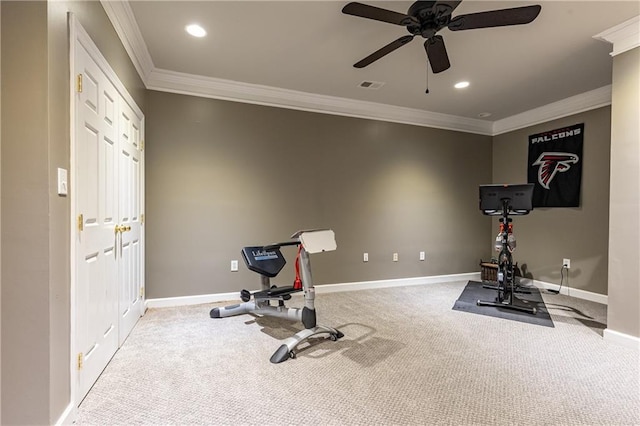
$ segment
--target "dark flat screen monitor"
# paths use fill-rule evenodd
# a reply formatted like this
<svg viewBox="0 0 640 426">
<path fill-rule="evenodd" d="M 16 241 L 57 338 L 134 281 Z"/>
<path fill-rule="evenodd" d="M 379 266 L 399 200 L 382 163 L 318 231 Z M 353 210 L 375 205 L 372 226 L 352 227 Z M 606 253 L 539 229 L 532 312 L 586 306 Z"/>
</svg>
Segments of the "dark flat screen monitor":
<svg viewBox="0 0 640 426">
<path fill-rule="evenodd" d="M 479 203 L 480 209 L 484 212 L 502 212 L 503 208 L 503 200 L 508 198 L 508 210 L 512 212 L 518 212 L 522 213 L 531 211 L 533 209 L 532 200 L 534 184 L 500 184 L 496 185 L 479 185 Z"/>
</svg>

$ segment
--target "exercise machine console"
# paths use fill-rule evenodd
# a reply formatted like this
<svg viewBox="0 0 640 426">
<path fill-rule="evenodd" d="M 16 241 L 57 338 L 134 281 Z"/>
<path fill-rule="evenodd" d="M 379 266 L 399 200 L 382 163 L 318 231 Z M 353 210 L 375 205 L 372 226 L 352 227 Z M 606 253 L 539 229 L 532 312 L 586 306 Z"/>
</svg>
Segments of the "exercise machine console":
<svg viewBox="0 0 640 426">
<path fill-rule="evenodd" d="M 300 231 L 293 234 L 290 241 L 276 243 L 265 246 L 251 246 L 242 248 L 242 256 L 248 269 L 260 275 L 261 283 L 261 290 L 253 292 L 242 290 L 240 295 L 243 303 L 210 310 L 210 318 L 220 318 L 249 313 L 303 322 L 305 329 L 286 339 L 271 357 L 271 363 L 279 363 L 296 356 L 294 351 L 299 344 L 318 334 L 328 334 L 329 338 L 334 341 L 344 336 L 339 330 L 329 327 L 317 325 L 315 305 L 315 291 L 312 279 L 309 254 L 332 251 L 337 248 L 334 231 L 325 229 Z M 292 286 L 271 286 L 271 278 L 275 278 L 287 262 L 279 249 L 284 246 L 298 246 L 298 253 L 296 260 L 296 278 Z M 290 308 L 285 305 L 285 301 L 291 299 L 291 295 L 298 292 L 304 292 L 304 308 Z"/>
</svg>

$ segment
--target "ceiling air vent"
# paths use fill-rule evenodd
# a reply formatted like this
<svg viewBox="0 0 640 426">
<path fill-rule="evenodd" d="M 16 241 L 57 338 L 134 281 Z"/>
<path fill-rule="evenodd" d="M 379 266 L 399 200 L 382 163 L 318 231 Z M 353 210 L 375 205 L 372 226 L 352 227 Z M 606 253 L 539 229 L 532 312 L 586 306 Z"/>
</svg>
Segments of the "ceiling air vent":
<svg viewBox="0 0 640 426">
<path fill-rule="evenodd" d="M 361 88 L 376 90 L 382 87 L 385 83 L 379 82 L 368 81 L 364 81 L 359 84 L 360 89 Z"/>
</svg>

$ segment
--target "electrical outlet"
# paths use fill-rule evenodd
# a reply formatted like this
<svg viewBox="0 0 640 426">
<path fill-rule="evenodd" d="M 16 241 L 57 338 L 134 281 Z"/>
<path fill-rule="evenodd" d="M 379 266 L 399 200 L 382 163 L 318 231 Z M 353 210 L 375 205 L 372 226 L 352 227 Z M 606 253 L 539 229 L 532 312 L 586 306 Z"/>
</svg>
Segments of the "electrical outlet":
<svg viewBox="0 0 640 426">
<path fill-rule="evenodd" d="M 238 270 L 238 260 L 231 260 L 231 271 L 233 272 L 237 272 Z"/>
<path fill-rule="evenodd" d="M 366 253 L 363 253 L 363 262 L 368 262 L 369 260 L 369 258 L 368 253 L 364 252 Z"/>
<path fill-rule="evenodd" d="M 420 261 L 424 261 L 425 259 L 425 252 L 423 251 L 422 250 L 419 254 L 419 259 Z"/>
<path fill-rule="evenodd" d="M 396 262 L 398 261 L 398 253 L 393 253 L 393 261 Z"/>
<path fill-rule="evenodd" d="M 566 258 L 564 258 L 563 261 L 563 267 L 567 268 L 565 269 L 570 269 L 570 259 Z"/>
</svg>

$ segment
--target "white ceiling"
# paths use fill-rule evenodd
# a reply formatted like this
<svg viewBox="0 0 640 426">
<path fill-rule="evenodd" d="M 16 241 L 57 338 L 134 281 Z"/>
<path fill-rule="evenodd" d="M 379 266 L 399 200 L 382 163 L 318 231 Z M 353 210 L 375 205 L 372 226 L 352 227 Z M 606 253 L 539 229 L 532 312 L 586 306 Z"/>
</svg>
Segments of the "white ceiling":
<svg viewBox="0 0 640 426">
<path fill-rule="evenodd" d="M 529 25 L 452 32 L 445 28 L 438 33 L 444 37 L 452 68 L 438 74 L 428 73 L 429 95 L 425 93 L 428 66 L 421 37 L 365 68 L 356 70 L 352 64 L 388 43 L 407 33 L 404 27 L 342 14 L 341 10 L 347 1 L 142 1 L 130 0 L 119 17 L 121 30 L 128 34 L 149 82 L 159 72 L 186 80 L 200 77 L 203 88 L 213 81 L 217 86 L 229 84 L 235 92 L 262 90 L 288 97 L 312 97 L 316 102 L 341 103 L 355 101 L 362 105 L 383 105 L 412 113 L 445 114 L 476 122 L 479 113 L 492 113 L 485 119 L 489 123 L 611 85 L 612 45 L 592 37 L 640 14 L 640 1 L 492 1 L 464 0 L 452 15 L 535 4 L 542 4 L 541 14 Z M 361 2 L 404 13 L 413 2 L 400 1 Z M 204 27 L 209 33 L 204 39 L 193 38 L 184 31 L 185 25 L 196 22 Z M 357 87 L 364 80 L 385 83 L 379 90 L 368 90 Z M 454 89 L 453 84 L 465 79 L 472 84 L 465 90 Z M 190 92 L 198 91 L 198 84 L 190 81 Z M 113 22 L 113 11 L 104 6 Z M 154 85 L 162 90 L 163 82 Z"/>
</svg>

